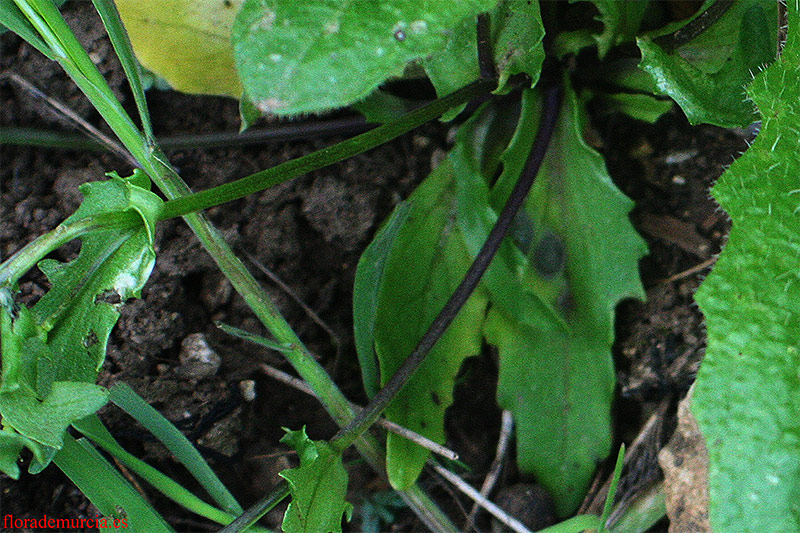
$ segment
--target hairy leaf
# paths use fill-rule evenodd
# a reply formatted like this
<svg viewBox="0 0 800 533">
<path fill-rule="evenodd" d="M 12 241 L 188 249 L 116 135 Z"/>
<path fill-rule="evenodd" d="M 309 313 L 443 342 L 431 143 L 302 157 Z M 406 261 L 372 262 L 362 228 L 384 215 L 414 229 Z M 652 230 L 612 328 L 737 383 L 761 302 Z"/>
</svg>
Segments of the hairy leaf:
<svg viewBox="0 0 800 533">
<path fill-rule="evenodd" d="M 282 471 L 279 475 L 287 481 L 290 487 L 292 500 L 285 513 L 282 527 L 285 532 L 341 532 L 341 519 L 344 514 L 349 522 L 352 512 L 352 506 L 345 500 L 348 481 L 348 475 L 342 464 L 341 455 L 333 451 L 325 441 L 312 441 L 306 434 L 304 428 L 298 431 L 290 431 L 280 440 L 297 451 L 300 458 L 300 467 Z"/>
<path fill-rule="evenodd" d="M 661 94 L 669 95 L 679 104 L 692 124 L 708 123 L 729 127 L 745 126 L 756 119 L 752 103 L 744 98 L 744 87 L 753 74 L 775 58 L 777 31 L 777 3 L 767 0 L 742 0 L 736 2 L 709 27 L 701 23 L 702 19 L 696 16 L 676 33 L 665 35 L 654 35 L 636 40 L 643 55 L 640 67 L 652 76 Z"/>
<path fill-rule="evenodd" d="M 62 445 L 61 437 L 70 423 L 95 411 L 106 402 L 107 391 L 93 384 L 104 359 L 108 337 L 119 315 L 118 307 L 127 299 L 138 295 L 153 268 L 155 257 L 153 246 L 154 226 L 162 200 L 149 191 L 149 178 L 138 170 L 131 178 L 124 179 L 112 173 L 109 181 L 88 183 L 80 186 L 85 199 L 77 211 L 61 224 L 64 228 L 89 220 L 108 220 L 108 224 L 99 224 L 81 237 L 82 245 L 79 256 L 68 264 L 46 259 L 38 264 L 53 285 L 30 310 L 5 301 L 2 310 L 2 384 L 0 388 L 0 413 L 3 417 L 3 425 L 41 444 L 57 449 Z M 112 223 L 117 219 L 126 222 L 122 225 Z"/>
<path fill-rule="evenodd" d="M 242 94 L 242 87 L 235 69 L 231 36 L 234 19 L 244 0 L 114 0 L 132 42 L 136 56 L 145 67 L 167 81 L 174 89 L 188 93 L 232 96 L 238 99 Z"/>
<path fill-rule="evenodd" d="M 761 112 L 762 128 L 753 146 L 722 175 L 712 193 L 733 220 L 730 236 L 715 266 L 695 296 L 707 320 L 708 346 L 697 380 L 692 409 L 706 439 L 709 456 L 710 520 L 715 531 L 796 531 L 800 529 L 800 306 L 800 269 L 797 264 L 800 253 L 800 161 L 796 156 L 800 140 L 800 15 L 797 4 L 790 2 L 789 39 L 779 61 L 755 78 L 747 93 Z"/>
<path fill-rule="evenodd" d="M 461 280 L 471 262 L 455 218 L 455 178 L 451 164 L 446 159 L 418 188 L 410 198 L 406 219 L 396 233 L 391 248 L 386 255 L 378 294 L 374 330 L 375 351 L 379 360 L 381 383 L 385 384 L 409 355 Z M 479 353 L 481 345 L 480 325 L 484 318 L 486 297 L 480 290 L 470 298 L 446 333 L 442 336 L 411 380 L 396 396 L 385 412 L 389 419 L 440 443 L 444 442 L 444 412 L 453 401 L 452 392 L 456 376 L 464 359 Z M 390 433 L 387 438 L 387 468 L 390 481 L 395 488 L 404 489 L 416 480 L 431 452 L 401 437 Z"/>
<path fill-rule="evenodd" d="M 350 0 L 245 0 L 234 25 L 233 38 L 237 68 L 248 96 L 263 113 L 292 114 L 320 111 L 345 106 L 365 97 L 387 78 L 400 75 L 409 62 L 442 52 L 451 30 L 459 25 L 462 20 L 494 7 L 498 0 L 465 0 L 445 3 L 411 2 L 404 0 L 386 0 L 379 2 L 358 2 Z"/>
<path fill-rule="evenodd" d="M 649 5 L 649 1 L 645 0 L 628 1 L 610 0 L 571 0 L 572 2 L 579 1 L 591 1 L 597 8 L 599 12 L 597 19 L 603 23 L 603 32 L 593 36 L 598 46 L 598 55 L 602 59 L 613 46 L 633 40 L 641 24 L 642 20 Z"/>
<path fill-rule="evenodd" d="M 570 88 L 546 157 L 526 203 L 507 240 L 484 278 L 491 304 L 484 330 L 488 342 L 500 348 L 498 402 L 513 413 L 517 424 L 518 462 L 521 470 L 533 474 L 554 496 L 559 514 L 571 514 L 582 500 L 598 461 L 607 457 L 611 443 L 610 411 L 615 381 L 611 351 L 615 305 L 623 298 L 644 296 L 638 276 L 638 261 L 647 249 L 626 217 L 633 205 L 611 182 L 602 159 L 581 137 L 585 112 Z M 452 158 L 459 177 L 459 220 L 472 255 L 477 253 L 520 171 L 536 133 L 540 102 L 536 91 L 525 92 L 521 119 L 514 138 L 502 158 L 503 172 L 490 192 L 487 184 L 494 175 L 482 173 L 481 168 L 491 168 L 472 147 L 470 127 L 478 126 L 483 116 L 461 131 Z"/>
</svg>

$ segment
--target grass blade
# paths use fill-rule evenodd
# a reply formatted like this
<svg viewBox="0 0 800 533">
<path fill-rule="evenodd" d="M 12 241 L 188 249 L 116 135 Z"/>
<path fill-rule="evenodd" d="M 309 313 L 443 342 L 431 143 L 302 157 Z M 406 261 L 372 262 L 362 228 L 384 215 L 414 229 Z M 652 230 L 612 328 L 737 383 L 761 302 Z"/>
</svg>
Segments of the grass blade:
<svg viewBox="0 0 800 533">
<path fill-rule="evenodd" d="M 155 468 L 134 456 L 121 447 L 97 416 L 93 415 L 75 423 L 74 427 L 95 444 L 113 456 L 134 473 L 167 497 L 192 512 L 223 525 L 232 522 L 236 516 L 221 510 L 203 501 L 181 485 Z M 261 531 L 259 527 L 252 531 Z"/>
<path fill-rule="evenodd" d="M 607 530 L 605 526 L 611 514 L 616 494 L 617 487 L 620 479 L 622 470 L 624 465 L 625 447 L 624 442 L 620 447 L 611 482 L 606 499 L 601 517 L 601 526 L 599 529 L 599 533 Z"/>
<path fill-rule="evenodd" d="M 238 515 L 244 512 L 242 508 L 196 449 L 181 432 L 156 410 L 148 404 L 127 385 L 123 383 L 119 383 L 110 389 L 110 400 L 140 423 L 158 439 L 189 471 L 221 507 L 226 511 Z"/>
<path fill-rule="evenodd" d="M 147 140 L 153 142 L 154 137 L 139 66 L 134 54 L 130 40 L 114 3 L 110 0 L 93 0 L 93 4 L 100 15 L 110 39 L 128 79 Z"/>
<path fill-rule="evenodd" d="M 110 527 L 115 519 L 123 520 L 132 531 L 141 531 L 156 532 L 173 530 L 126 480 L 85 439 L 76 440 L 67 433 L 64 437 L 64 446 L 53 459 L 56 464 L 92 502 L 108 520 Z M 117 527 L 121 527 L 121 523 L 117 523 Z"/>
<path fill-rule="evenodd" d="M 55 60 L 55 56 L 50 48 L 45 41 L 41 39 L 34 28 L 19 8 L 14 4 L 13 0 L 0 0 L 0 24 L 11 30 L 51 60 Z"/>
</svg>

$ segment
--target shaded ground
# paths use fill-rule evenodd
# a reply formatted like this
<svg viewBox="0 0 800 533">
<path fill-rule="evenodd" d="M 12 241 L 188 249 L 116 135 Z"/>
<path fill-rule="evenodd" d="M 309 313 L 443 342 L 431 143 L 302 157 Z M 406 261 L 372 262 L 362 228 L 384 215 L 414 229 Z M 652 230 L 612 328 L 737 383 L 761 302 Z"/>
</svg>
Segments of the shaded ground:
<svg viewBox="0 0 800 533">
<path fill-rule="evenodd" d="M 289 370 L 276 353 L 231 339 L 213 325 L 217 320 L 258 333 L 264 331 L 181 221 L 170 221 L 158 226 L 158 264 L 140 299 L 129 303 L 111 337 L 107 360 L 100 378 L 102 385 L 124 380 L 188 434 L 243 504 L 251 503 L 275 482 L 277 472 L 289 466 L 291 458 L 280 443 L 281 426 L 297 428 L 305 424 L 312 439 L 331 437 L 335 427 L 315 401 L 263 375 L 258 365 L 265 362 Z M 652 126 L 614 116 L 597 118 L 592 136 L 619 187 L 638 204 L 631 218 L 650 245 L 651 254 L 640 263 L 648 302 L 626 302 L 619 307 L 616 349 L 621 394 L 616 408 L 618 437 L 630 443 L 646 418 L 660 408 L 667 415 L 651 447 L 655 450 L 670 434 L 676 399 L 690 387 L 705 345 L 702 318 L 691 298 L 706 270 L 685 273 L 714 257 L 726 231 L 726 220 L 707 196 L 707 189 L 744 146 L 743 136 L 711 127 L 691 128 L 676 111 Z M 240 201 L 210 210 L 210 216 L 255 273 L 259 263 L 272 271 L 324 320 L 342 344 L 339 359 L 330 336 L 282 289 L 261 272 L 256 275 L 302 339 L 334 375 L 349 398 L 363 401 L 352 342 L 351 293 L 357 259 L 378 225 L 398 200 L 405 198 L 447 148 L 447 126 L 433 124 L 361 156 Z M 104 170 L 130 171 L 126 164 L 112 155 L 4 146 L 0 150 L 1 200 L 0 253 L 3 259 L 68 216 L 80 203 L 78 184 L 103 178 Z M 479 486 L 494 455 L 500 415 L 493 401 L 496 370 L 491 353 L 468 362 L 454 408 L 448 413 L 449 444 L 473 470 L 466 478 Z M 334 139 L 308 139 L 258 147 L 176 151 L 168 154 L 184 178 L 198 191 L 329 145 Z M 0 476 L 0 513 L 17 517 L 94 517 L 94 509 L 58 470 L 51 467 L 39 476 L 24 475 L 18 483 Z M 238 130 L 237 102 L 151 91 L 149 97 L 157 135 L 194 134 Z M 98 116 L 55 66 L 8 34 L 2 37 L 2 68 L 19 74 L 97 125 Z M 115 435 L 131 452 L 194 488 L 181 469 L 120 412 L 107 407 L 102 413 Z M 69 18 L 126 106 L 133 104 L 88 4 L 67 7 Z M 2 125 L 68 129 L 28 93 L 8 81 L 1 82 Z M 222 359 L 220 368 L 208 377 L 180 359 L 182 341 L 199 332 Z M 148 491 L 157 507 L 173 525 L 189 532 L 214 529 Z M 623 481 L 629 495 L 659 475 L 655 460 L 646 453 Z M 353 466 L 353 502 L 387 488 L 362 466 Z M 472 505 L 430 475 L 425 483 L 461 522 L 460 509 Z M 33 299 L 47 289 L 40 274 L 26 277 L 22 293 Z M 411 530 L 421 527 L 409 513 L 401 510 L 396 528 Z M 521 481 L 511 467 L 506 469 L 501 481 L 505 486 Z M 65 260 L 76 250 L 67 246 L 57 257 Z M 273 525 L 279 523 L 280 511 L 267 517 Z M 254 387 L 255 398 L 242 393 Z M 489 527 L 484 516 L 478 525 Z"/>
</svg>

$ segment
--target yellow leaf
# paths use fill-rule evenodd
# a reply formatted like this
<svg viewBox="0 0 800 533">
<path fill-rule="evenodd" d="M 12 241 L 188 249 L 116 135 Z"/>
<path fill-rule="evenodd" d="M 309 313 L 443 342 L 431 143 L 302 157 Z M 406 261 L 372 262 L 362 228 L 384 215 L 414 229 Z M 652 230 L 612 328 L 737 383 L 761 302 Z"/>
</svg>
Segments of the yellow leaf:
<svg viewBox="0 0 800 533">
<path fill-rule="evenodd" d="M 136 56 L 143 66 L 165 79 L 176 90 L 189 93 L 232 96 L 239 99 L 243 91 L 234 66 L 233 49 L 230 40 L 232 26 L 236 15 L 244 0 L 116 0 L 117 7 L 131 39 Z"/>
</svg>

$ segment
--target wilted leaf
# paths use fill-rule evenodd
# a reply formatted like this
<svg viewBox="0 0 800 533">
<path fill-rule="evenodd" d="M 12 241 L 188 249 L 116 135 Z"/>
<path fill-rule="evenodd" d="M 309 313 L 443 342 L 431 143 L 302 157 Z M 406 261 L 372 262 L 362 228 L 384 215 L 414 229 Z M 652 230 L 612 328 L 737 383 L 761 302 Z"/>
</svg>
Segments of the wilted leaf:
<svg viewBox="0 0 800 533">
<path fill-rule="evenodd" d="M 379 2 L 353 2 L 349 0 L 317 0 L 312 2 L 291 0 L 245 0 L 234 25 L 233 38 L 237 68 L 248 96 L 263 113 L 292 114 L 321 111 L 345 106 L 365 97 L 387 78 L 400 75 L 409 62 L 442 52 L 449 34 L 462 20 L 494 7 L 498 0 L 466 0 L 442 3 L 412 2 L 405 0 L 386 0 Z"/>
<path fill-rule="evenodd" d="M 234 19 L 244 0 L 114 0 L 130 37 L 135 53 L 142 65 L 164 79 L 176 90 L 189 93 L 232 96 L 238 99 L 242 94 L 242 87 L 235 69 L 231 36 Z"/>
<path fill-rule="evenodd" d="M 300 458 L 300 466 L 280 473 L 290 486 L 292 499 L 286 511 L 282 526 L 285 532 L 303 532 L 316 533 L 341 532 L 341 519 L 344 514 L 349 522 L 352 512 L 352 507 L 345 499 L 348 481 L 348 475 L 342 464 L 341 454 L 333 452 L 326 442 L 309 440 L 304 428 L 298 431 L 290 431 L 280 440 L 297 451 Z"/>
<path fill-rule="evenodd" d="M 710 531 L 708 511 L 709 504 L 708 493 L 708 454 L 703 436 L 690 409 L 690 405 L 694 390 L 694 385 L 685 398 L 678 405 L 678 425 L 668 444 L 659 452 L 658 461 L 664 475 L 664 490 L 666 498 L 667 515 L 670 521 L 670 532 L 695 531 Z"/>
<path fill-rule="evenodd" d="M 418 188 L 408 200 L 408 212 L 385 256 L 374 324 L 374 342 L 380 368 L 381 383 L 385 384 L 409 355 L 453 292 L 471 263 L 455 218 L 455 178 L 451 164 L 446 159 Z M 452 392 L 456 376 L 464 359 L 480 352 L 481 342 L 480 326 L 483 320 L 486 302 L 485 295 L 479 290 L 470 299 L 409 382 L 396 396 L 385 412 L 388 419 L 440 443 L 444 442 L 444 412 L 453 401 Z M 390 481 L 396 489 L 406 488 L 416 480 L 431 452 L 401 437 L 390 433 L 387 438 L 387 467 Z"/>
<path fill-rule="evenodd" d="M 681 107 L 692 124 L 709 123 L 727 127 L 745 126 L 757 119 L 751 102 L 745 99 L 744 87 L 760 69 L 775 58 L 777 31 L 777 3 L 767 0 L 742 0 L 736 2 L 708 29 L 692 28 L 692 18 L 683 29 L 684 34 L 695 34 L 688 42 L 678 41 L 675 46 L 670 36 L 653 35 L 636 40 L 643 55 L 640 67 L 652 75 L 660 92 L 673 98 Z"/>
<path fill-rule="evenodd" d="M 800 297 L 800 161 L 796 155 L 800 140 L 800 20 L 797 6 L 790 2 L 789 38 L 780 60 L 754 79 L 747 92 L 762 114 L 762 128 L 752 147 L 728 169 L 711 192 L 732 219 L 732 230 L 721 256 L 695 296 L 707 322 L 708 348 L 698 375 L 692 408 L 705 438 L 709 453 L 710 513 L 712 528 L 722 531 L 800 531 Z"/>
<path fill-rule="evenodd" d="M 487 340 L 500 350 L 499 405 L 513 412 L 517 425 L 518 461 L 521 470 L 533 474 L 553 494 L 560 515 L 572 513 L 583 497 L 597 463 L 608 455 L 611 443 L 610 411 L 615 380 L 611 352 L 615 306 L 622 297 L 644 297 L 638 277 L 638 261 L 647 249 L 626 217 L 633 205 L 611 182 L 602 159 L 581 137 L 585 112 L 569 88 L 544 162 L 521 214 L 517 217 L 512 232 L 484 278 L 492 305 L 484 329 Z M 477 253 L 520 171 L 536 134 L 540 104 L 537 92 L 525 92 L 521 119 L 514 138 L 502 158 L 503 172 L 490 192 L 487 183 L 494 177 L 479 170 L 488 167 L 469 142 L 458 142 L 452 157 L 459 177 L 459 220 L 472 255 Z M 469 127 L 459 133 L 460 141 L 470 135 Z"/>
</svg>

